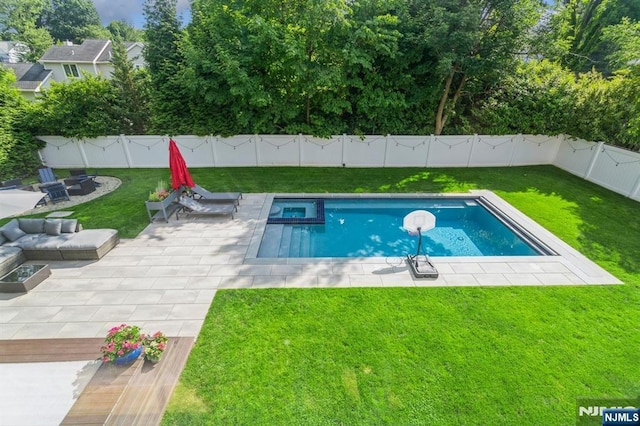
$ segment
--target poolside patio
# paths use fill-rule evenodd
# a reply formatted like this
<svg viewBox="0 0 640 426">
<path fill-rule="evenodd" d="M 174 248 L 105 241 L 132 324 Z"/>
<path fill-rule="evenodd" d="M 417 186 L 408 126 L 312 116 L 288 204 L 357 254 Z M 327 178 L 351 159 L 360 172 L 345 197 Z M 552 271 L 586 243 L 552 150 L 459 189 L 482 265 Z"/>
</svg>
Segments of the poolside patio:
<svg viewBox="0 0 640 426">
<path fill-rule="evenodd" d="M 562 285 L 621 284 L 618 280 L 510 206 L 492 193 L 483 191 L 484 195 L 550 245 L 561 255 L 520 258 L 433 258 L 441 276 L 436 279 L 415 280 L 400 258 L 330 259 L 261 259 L 255 257 L 273 194 L 245 194 L 235 219 L 219 218 L 173 219 L 168 223 L 151 224 L 135 239 L 126 239 L 98 262 L 79 261 L 49 262 L 53 275 L 27 294 L 0 294 L 0 340 L 84 338 L 103 338 L 110 327 L 124 322 L 137 325 L 147 332 L 162 331 L 171 337 L 196 338 L 217 289 L 238 288 L 444 286 Z M 0 357 L 0 362 L 17 362 L 13 359 Z M 97 352 L 86 360 L 96 359 L 101 355 Z"/>
</svg>

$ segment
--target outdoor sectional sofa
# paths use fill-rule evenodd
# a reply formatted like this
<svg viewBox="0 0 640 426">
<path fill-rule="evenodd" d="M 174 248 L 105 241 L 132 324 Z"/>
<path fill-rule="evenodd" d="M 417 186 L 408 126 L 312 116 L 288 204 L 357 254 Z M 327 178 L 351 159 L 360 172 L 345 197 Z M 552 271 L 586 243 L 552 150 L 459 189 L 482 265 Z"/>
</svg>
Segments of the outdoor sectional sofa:
<svg viewBox="0 0 640 426">
<path fill-rule="evenodd" d="M 113 248 L 119 241 L 117 229 L 89 229 L 83 230 L 76 219 L 14 219 L 0 228 L 0 277 L 5 275 L 18 266 L 28 260 L 98 260 Z"/>
</svg>

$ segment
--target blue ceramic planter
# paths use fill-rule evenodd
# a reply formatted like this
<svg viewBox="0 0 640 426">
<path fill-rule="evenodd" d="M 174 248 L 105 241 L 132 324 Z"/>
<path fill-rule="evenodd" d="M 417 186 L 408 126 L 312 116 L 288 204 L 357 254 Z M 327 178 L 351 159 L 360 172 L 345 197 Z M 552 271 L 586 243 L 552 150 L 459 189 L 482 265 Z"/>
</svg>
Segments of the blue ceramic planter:
<svg viewBox="0 0 640 426">
<path fill-rule="evenodd" d="M 141 346 L 134 350 L 128 353 L 121 357 L 115 358 L 113 362 L 116 365 L 122 366 L 124 365 L 128 365 L 132 363 L 139 357 L 142 352 L 143 348 L 142 344 Z"/>
</svg>

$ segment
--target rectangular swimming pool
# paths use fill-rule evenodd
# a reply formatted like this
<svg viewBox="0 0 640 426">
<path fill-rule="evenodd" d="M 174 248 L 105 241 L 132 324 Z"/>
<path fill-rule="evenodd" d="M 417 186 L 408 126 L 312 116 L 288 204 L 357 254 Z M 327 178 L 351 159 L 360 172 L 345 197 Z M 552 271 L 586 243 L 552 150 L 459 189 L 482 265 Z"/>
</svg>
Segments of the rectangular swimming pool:
<svg viewBox="0 0 640 426">
<path fill-rule="evenodd" d="M 417 236 L 411 236 L 402 227 L 404 216 L 415 210 L 425 210 L 436 216 L 436 227 L 423 233 L 423 253 L 432 256 L 538 256 L 555 254 L 547 247 L 481 197 L 436 198 L 290 198 L 278 197 L 273 201 L 257 257 L 266 258 L 311 258 L 322 257 L 341 258 L 403 256 L 415 253 L 417 248 Z"/>
</svg>

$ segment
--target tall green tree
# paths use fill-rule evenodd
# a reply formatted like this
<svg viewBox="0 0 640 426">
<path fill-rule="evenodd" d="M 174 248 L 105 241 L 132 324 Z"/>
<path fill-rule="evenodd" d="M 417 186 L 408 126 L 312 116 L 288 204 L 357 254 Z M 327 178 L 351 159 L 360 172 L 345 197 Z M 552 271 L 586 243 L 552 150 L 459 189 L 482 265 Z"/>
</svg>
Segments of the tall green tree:
<svg viewBox="0 0 640 426">
<path fill-rule="evenodd" d="M 116 89 L 116 98 L 114 106 L 120 122 L 120 126 L 119 133 L 128 134 L 144 134 L 149 124 L 150 117 L 148 103 L 148 94 L 147 71 L 143 69 L 141 70 L 135 70 L 132 63 L 128 59 L 125 47 L 121 39 L 117 38 L 113 41 L 112 56 L 113 71 L 111 75 L 111 82 Z"/>
<path fill-rule="evenodd" d="M 618 24 L 625 16 L 633 21 L 640 20 L 640 3 L 636 0 L 557 0 L 553 6 L 553 10 L 544 24 L 538 28 L 540 51 L 546 58 L 558 61 L 575 72 L 584 72 L 594 68 L 599 71 L 609 74 L 611 70 L 607 66 L 606 56 L 611 54 L 612 46 L 603 39 L 603 32 L 607 27 Z"/>
<path fill-rule="evenodd" d="M 42 21 L 54 39 L 60 41 L 70 40 L 76 43 L 80 43 L 87 38 L 108 38 L 108 32 L 101 25 L 99 16 L 95 7 L 91 0 L 51 0 L 51 7 L 45 11 L 42 17 Z"/>
<path fill-rule="evenodd" d="M 152 114 L 152 131 L 165 134 L 176 134 L 192 131 L 192 120 L 190 112 L 190 99 L 185 83 L 185 71 L 183 56 L 179 46 L 182 35 L 176 9 L 177 0 L 146 0 L 144 5 L 145 27 L 145 37 L 146 41 L 143 53 L 150 77 L 151 89 L 150 107 Z"/>
<path fill-rule="evenodd" d="M 344 50 L 345 56 L 344 66 L 347 82 L 349 108 L 343 115 L 348 131 L 360 134 L 410 133 L 412 127 L 407 94 L 411 89 L 411 78 L 410 71 L 406 63 L 408 55 L 402 49 L 402 23 L 397 13 L 398 9 L 402 7 L 402 1 L 364 0 L 351 5 L 352 13 L 349 19 Z"/>
<path fill-rule="evenodd" d="M 219 123 L 213 130 L 223 133 L 243 131 L 272 133 L 277 132 L 300 132 L 324 133 L 340 124 L 342 112 L 348 108 L 344 61 L 345 37 L 350 9 L 344 0 L 320 1 L 312 0 L 262 1 L 236 1 L 228 2 L 220 1 L 193 1 L 192 8 L 194 18 L 189 28 L 188 51 L 189 64 L 194 72 L 192 82 L 203 101 L 221 116 L 215 119 Z M 222 128 L 224 120 L 232 124 L 229 129 Z"/>
<path fill-rule="evenodd" d="M 635 68 L 640 68 L 640 21 L 634 22 L 627 18 L 623 18 L 619 24 L 604 28 L 602 39 L 610 45 L 612 49 L 606 59 L 608 60 L 610 69 L 615 70 Z"/>
<path fill-rule="evenodd" d="M 539 16 L 538 2 L 534 0 L 444 0 L 436 2 L 424 2 L 417 0 L 409 0 L 408 18 L 411 22 L 410 37 L 417 52 L 422 52 L 422 56 L 417 58 L 419 66 L 426 67 L 423 79 L 436 79 L 439 85 L 439 93 L 434 120 L 434 134 L 441 134 L 452 114 L 456 112 L 456 105 L 466 90 L 472 94 L 483 91 L 486 84 L 499 79 L 515 66 L 517 54 L 522 51 L 527 33 Z"/>
<path fill-rule="evenodd" d="M 14 86 L 15 78 L 13 72 L 0 64 L 0 177 L 7 179 L 24 176 L 33 172 L 40 163 L 34 152 L 43 145 L 22 129 L 20 121 L 29 105 Z"/>
<path fill-rule="evenodd" d="M 47 29 L 39 26 L 40 19 L 47 9 L 49 5 L 48 0 L 2 0 L 0 3 L 0 35 L 3 40 L 11 40 L 20 42 L 28 47 L 21 54 L 21 60 L 26 61 L 33 62 L 37 61 L 48 48 L 53 44 L 53 40 Z"/>
<path fill-rule="evenodd" d="M 134 28 L 130 23 L 125 20 L 117 20 L 109 23 L 106 28 L 111 35 L 111 40 L 116 40 L 114 39 L 119 38 L 124 41 L 129 41 L 134 42 L 143 41 L 144 37 L 144 31 Z"/>
</svg>

